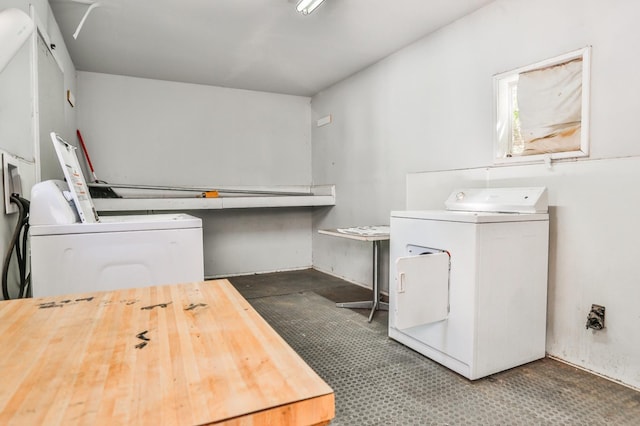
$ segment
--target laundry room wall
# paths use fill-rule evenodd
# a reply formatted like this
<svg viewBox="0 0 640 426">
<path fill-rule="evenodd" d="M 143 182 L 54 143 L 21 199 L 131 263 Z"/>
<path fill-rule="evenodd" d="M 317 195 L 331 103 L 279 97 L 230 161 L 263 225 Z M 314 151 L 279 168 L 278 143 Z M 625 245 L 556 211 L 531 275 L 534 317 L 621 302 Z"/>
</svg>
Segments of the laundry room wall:
<svg viewBox="0 0 640 426">
<path fill-rule="evenodd" d="M 89 150 L 98 177 L 106 182 L 154 185 L 209 187 L 230 186 L 272 186 L 311 185 L 310 98 L 252 91 L 85 72 L 78 72 L 79 127 Z M 188 212 L 203 218 L 205 275 L 211 277 L 311 267 L 311 208 L 273 208 L 271 209 L 201 210 Z"/>
<path fill-rule="evenodd" d="M 640 36 L 636 21 L 640 13 L 640 4 L 632 1 L 564 0 L 498 0 L 434 33 L 313 97 L 312 102 L 312 122 L 331 113 L 333 122 L 323 127 L 312 126 L 313 183 L 332 182 L 340 189 L 336 208 L 313 215 L 313 229 L 389 222 L 389 211 L 406 209 L 409 194 L 411 208 L 443 208 L 444 197 L 459 184 L 499 186 L 548 184 L 551 195 L 551 253 L 563 253 L 550 270 L 547 351 L 550 355 L 640 389 L 640 343 L 633 328 L 640 318 L 635 301 L 640 297 L 636 282 L 639 272 L 633 260 L 640 234 L 640 224 L 627 213 L 638 205 L 638 195 L 629 182 L 638 182 L 637 161 L 640 149 L 634 129 L 640 109 L 637 99 L 640 87 L 635 71 L 640 65 L 640 57 L 635 42 Z M 543 165 L 499 167 L 493 166 L 492 76 L 587 46 L 592 45 L 590 156 L 565 175 L 564 166 L 558 162 L 552 179 Z M 313 267 L 365 285 L 370 283 L 370 248 L 313 234 Z M 591 303 L 605 304 L 610 321 L 604 333 L 585 330 L 586 316 Z M 415 172 L 424 172 L 423 184 L 406 191 L 405 176 Z M 581 221 L 582 211 L 590 213 Z"/>
<path fill-rule="evenodd" d="M 38 145 L 38 119 L 40 113 L 37 102 L 38 92 L 32 71 L 36 67 L 33 63 L 35 34 L 22 47 L 18 53 L 0 74 L 0 154 L 11 156 L 18 165 L 22 183 L 22 195 L 29 200 L 31 188 L 36 182 L 40 161 Z M 75 67 L 71 60 L 58 26 L 51 11 L 47 0 L 3 0 L 0 6 L 0 11 L 9 8 L 17 8 L 30 15 L 30 3 L 34 8 L 39 31 L 46 34 L 50 42 L 56 44 L 56 56 L 63 67 L 63 89 L 59 94 L 60 105 L 63 105 L 63 121 L 60 129 L 51 129 L 66 135 L 75 127 L 76 111 L 63 100 L 67 89 L 75 92 L 76 86 Z M 0 249 L 3 255 L 6 253 L 17 219 L 17 214 L 5 214 L 5 209 L 3 205 L 0 209 Z M 17 267 L 13 257 L 8 280 L 11 297 L 17 296 Z M 4 191 L 4 182 L 0 183 Z"/>
</svg>

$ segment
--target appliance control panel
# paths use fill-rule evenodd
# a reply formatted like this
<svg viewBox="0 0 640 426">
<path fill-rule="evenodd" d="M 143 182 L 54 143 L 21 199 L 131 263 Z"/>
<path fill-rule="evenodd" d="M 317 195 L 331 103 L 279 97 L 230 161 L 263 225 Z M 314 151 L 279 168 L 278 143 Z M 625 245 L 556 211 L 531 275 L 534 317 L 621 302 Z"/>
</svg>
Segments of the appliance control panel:
<svg viewBox="0 0 640 426">
<path fill-rule="evenodd" d="M 524 213 L 548 213 L 548 197 L 546 187 L 514 187 L 512 188 L 479 188 L 459 189 L 452 192 L 446 201 L 445 204 L 447 210 L 479 212 Z"/>
</svg>

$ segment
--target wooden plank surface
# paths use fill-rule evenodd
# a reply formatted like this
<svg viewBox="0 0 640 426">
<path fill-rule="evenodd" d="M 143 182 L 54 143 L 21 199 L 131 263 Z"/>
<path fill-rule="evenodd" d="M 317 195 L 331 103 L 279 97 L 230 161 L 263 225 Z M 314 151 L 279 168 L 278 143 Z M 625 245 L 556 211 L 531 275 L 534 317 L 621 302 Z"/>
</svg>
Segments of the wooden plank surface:
<svg viewBox="0 0 640 426">
<path fill-rule="evenodd" d="M 334 415 L 334 393 L 268 325 L 225 279 L 207 282 L 0 302 L 0 375 L 0 424 L 146 424 L 191 425 L 214 424 L 247 425 L 327 423 Z"/>
</svg>

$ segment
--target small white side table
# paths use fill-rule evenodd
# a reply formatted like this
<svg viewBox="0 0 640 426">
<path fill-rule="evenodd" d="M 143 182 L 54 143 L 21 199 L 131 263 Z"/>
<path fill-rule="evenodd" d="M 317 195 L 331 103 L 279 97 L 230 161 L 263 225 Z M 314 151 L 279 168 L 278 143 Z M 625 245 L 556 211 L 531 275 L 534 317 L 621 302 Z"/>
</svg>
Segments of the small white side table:
<svg viewBox="0 0 640 426">
<path fill-rule="evenodd" d="M 389 226 L 361 226 L 352 228 L 317 230 L 321 234 L 361 241 L 369 242 L 373 242 L 373 299 L 369 301 L 348 302 L 342 303 L 336 303 L 336 306 L 342 308 L 349 308 L 372 309 L 367 322 L 372 322 L 374 314 L 376 310 L 389 310 L 389 304 L 380 300 L 379 278 L 380 268 L 379 260 L 380 242 L 390 239 Z"/>
</svg>

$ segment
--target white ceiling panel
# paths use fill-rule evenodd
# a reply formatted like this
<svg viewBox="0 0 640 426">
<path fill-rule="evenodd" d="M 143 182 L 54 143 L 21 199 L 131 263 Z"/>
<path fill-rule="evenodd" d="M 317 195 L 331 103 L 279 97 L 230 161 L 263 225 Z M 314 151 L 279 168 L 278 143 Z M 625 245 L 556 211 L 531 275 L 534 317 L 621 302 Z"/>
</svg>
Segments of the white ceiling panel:
<svg viewBox="0 0 640 426">
<path fill-rule="evenodd" d="M 307 96 L 312 95 L 385 57 L 416 40 L 488 4 L 493 0 L 327 0 L 312 14 L 304 16 L 295 11 L 296 1 L 288 0 L 97 0 L 101 4 L 90 12 L 76 40 L 72 36 L 89 6 L 72 0 L 50 0 L 51 6 L 77 70 Z"/>
</svg>

